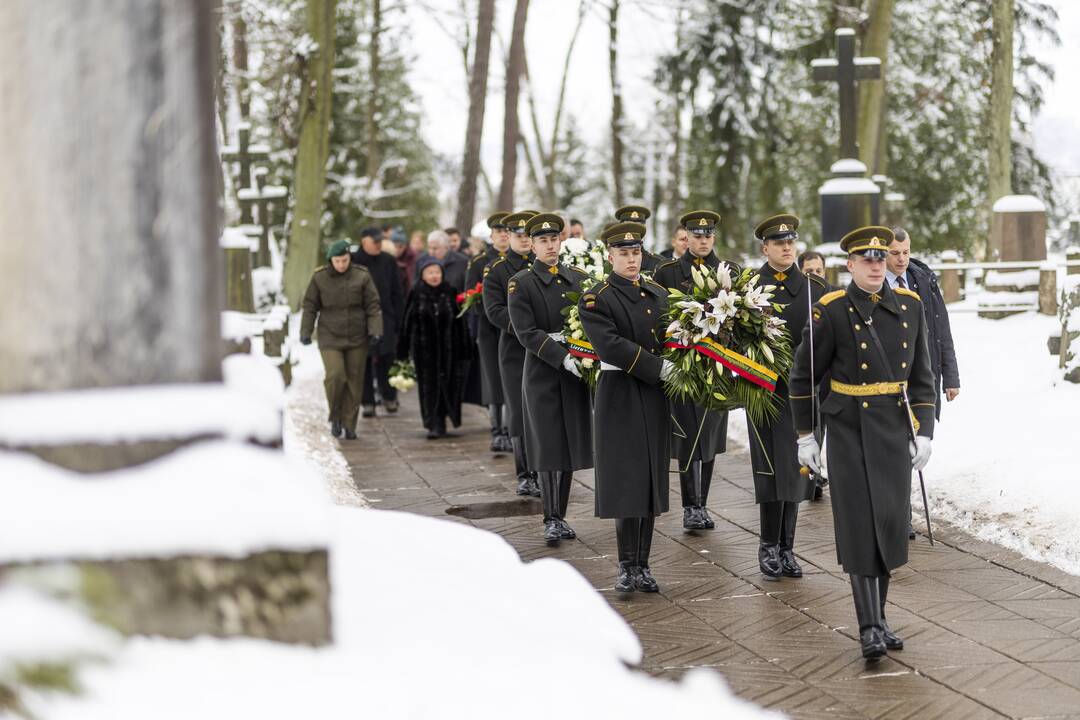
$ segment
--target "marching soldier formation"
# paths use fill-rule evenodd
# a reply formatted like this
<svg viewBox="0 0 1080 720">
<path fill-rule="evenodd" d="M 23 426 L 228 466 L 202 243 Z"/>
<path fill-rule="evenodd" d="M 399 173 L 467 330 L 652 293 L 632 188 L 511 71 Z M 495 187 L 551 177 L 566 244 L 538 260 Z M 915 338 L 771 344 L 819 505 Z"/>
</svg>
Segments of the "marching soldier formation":
<svg viewBox="0 0 1080 720">
<path fill-rule="evenodd" d="M 485 404 L 490 412 L 492 452 L 513 452 L 519 494 L 542 498 L 544 540 L 552 545 L 577 536 L 565 519 L 575 471 L 595 468 L 595 516 L 614 520 L 618 552 L 617 593 L 660 591 L 648 565 L 656 517 L 668 510 L 670 459 L 677 460 L 685 531 L 711 530 L 716 526 L 706 509 L 716 455 L 726 452 L 727 414 L 668 397 L 663 385 L 675 368 L 662 356 L 670 291 L 690 292 L 695 267 L 728 268 L 734 281 L 744 270 L 714 252 L 719 213 L 703 209 L 682 214 L 677 234 L 687 237 L 686 250 L 671 260 L 644 251 L 648 208 L 631 205 L 619 208 L 600 234 L 612 271 L 591 288 L 586 272 L 559 262 L 567 221 L 557 213 L 497 212 L 489 216 L 490 245 L 468 265 L 467 288 L 482 287 L 482 303 L 472 310 Z M 773 309 L 784 321 L 792 343 L 793 367 L 776 385 L 777 413 L 768 420 L 747 423 L 755 496 L 760 515 L 758 564 L 765 579 L 802 577 L 794 546 L 800 503 L 820 495 L 822 435 L 826 433 L 837 559 L 850 578 L 863 656 L 871 660 L 904 646 L 884 618 L 891 572 L 907 562 L 912 467 L 920 471 L 929 460 L 938 392 L 928 350 L 926 317 L 919 294 L 887 279 L 886 257 L 896 237 L 888 228 L 873 226 L 850 231 L 841 241 L 852 279 L 847 288 L 832 290 L 818 274 L 801 269 L 808 257 L 796 257 L 799 217 L 783 213 L 763 219 L 753 230 L 765 262 L 756 271 L 761 286 L 772 286 Z M 350 267 L 345 249 L 336 243 L 308 288 L 301 334 L 308 343 L 316 322 L 327 370 L 327 394 L 333 433 L 354 436 L 364 352 L 381 333 L 377 298 L 366 270 Z M 574 302 L 600 372 L 591 393 L 562 330 Z"/>
</svg>

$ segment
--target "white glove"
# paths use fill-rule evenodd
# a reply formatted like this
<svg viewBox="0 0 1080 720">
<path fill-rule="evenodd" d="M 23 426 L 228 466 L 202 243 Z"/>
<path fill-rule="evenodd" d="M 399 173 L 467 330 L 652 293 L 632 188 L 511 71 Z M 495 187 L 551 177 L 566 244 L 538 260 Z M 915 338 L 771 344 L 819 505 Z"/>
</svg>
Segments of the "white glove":
<svg viewBox="0 0 1080 720">
<path fill-rule="evenodd" d="M 916 443 L 909 442 L 909 450 L 912 460 L 912 467 L 917 471 L 923 470 L 929 461 L 932 451 L 930 438 L 922 436 L 917 436 Z"/>
<path fill-rule="evenodd" d="M 820 474 L 820 445 L 812 433 L 798 438 L 798 460 L 800 465 L 808 467 L 816 474 Z"/>
<path fill-rule="evenodd" d="M 666 381 L 675 370 L 674 364 L 670 361 L 666 359 L 662 359 L 662 366 L 660 372 L 660 381 Z"/>
<path fill-rule="evenodd" d="M 562 364 L 563 368 L 577 377 L 581 379 L 581 374 L 573 355 L 567 354 L 563 359 Z"/>
</svg>

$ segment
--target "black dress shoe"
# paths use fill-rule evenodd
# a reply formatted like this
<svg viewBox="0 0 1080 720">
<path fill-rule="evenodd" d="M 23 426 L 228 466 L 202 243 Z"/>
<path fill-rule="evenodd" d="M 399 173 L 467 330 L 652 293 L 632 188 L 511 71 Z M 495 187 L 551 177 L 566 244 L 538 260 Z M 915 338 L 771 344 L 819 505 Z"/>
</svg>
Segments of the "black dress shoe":
<svg viewBox="0 0 1080 720">
<path fill-rule="evenodd" d="M 651 574 L 650 569 L 646 566 L 637 568 L 637 572 L 633 576 L 636 590 L 647 593 L 655 593 L 659 592 L 659 588 L 658 584 Z"/>
<path fill-rule="evenodd" d="M 819 484 L 815 484 L 813 495 L 813 500 L 816 501 L 821 500 L 823 496 L 823 486 Z"/>
<path fill-rule="evenodd" d="M 333 421 L 331 424 L 331 433 L 333 437 L 340 437 L 342 434 L 342 424 L 338 421 Z"/>
<path fill-rule="evenodd" d="M 908 535 L 908 539 L 911 540 L 915 540 L 916 538 L 916 534 L 911 524 L 909 522 Z"/>
<path fill-rule="evenodd" d="M 388 400 L 384 402 L 384 408 L 387 413 L 394 413 L 398 412 L 399 408 L 399 402 L 396 400 Z"/>
<path fill-rule="evenodd" d="M 626 593 L 632 592 L 636 589 L 635 578 L 635 574 L 636 568 L 620 563 L 619 572 L 614 587 L 615 592 Z"/>
<path fill-rule="evenodd" d="M 362 412 L 362 417 L 367 418 L 371 418 L 375 417 L 376 413 L 375 406 L 373 405 L 364 405 Z"/>
<path fill-rule="evenodd" d="M 529 495 L 536 497 L 541 497 L 541 491 L 535 473 L 531 473 L 528 477 L 528 481 Z"/>
<path fill-rule="evenodd" d="M 785 577 L 796 578 L 801 578 L 803 575 L 803 571 L 796 558 L 792 550 L 788 549 L 781 549 L 780 554 L 780 564 L 782 573 Z"/>
<path fill-rule="evenodd" d="M 862 656 L 866 659 L 871 660 L 875 660 L 887 654 L 887 648 L 881 628 L 875 626 L 871 626 L 861 631 L 860 635 Z"/>
<path fill-rule="evenodd" d="M 882 628 L 881 626 L 882 635 L 885 646 L 888 650 L 895 650 L 899 651 L 904 649 L 904 643 L 902 639 L 892 631 L 882 616 Z"/>
<path fill-rule="evenodd" d="M 562 537 L 561 528 L 557 520 L 554 519 L 544 520 L 544 531 L 543 536 L 549 545 L 556 544 Z"/>
<path fill-rule="evenodd" d="M 779 544 L 765 544 L 763 543 L 759 545 L 759 566 L 760 570 L 766 579 L 776 579 L 782 576 L 783 570 L 781 565 Z"/>
<path fill-rule="evenodd" d="M 711 530 L 715 528 L 715 523 L 705 507 L 698 507 L 699 517 L 703 524 L 703 528 Z"/>
<path fill-rule="evenodd" d="M 697 507 L 684 508 L 683 528 L 689 530 L 701 530 L 708 528 L 701 514 L 701 508 Z"/>
<path fill-rule="evenodd" d="M 428 431 L 426 436 L 428 440 L 432 440 L 439 439 L 444 436 L 436 429 L 434 428 Z"/>
<path fill-rule="evenodd" d="M 576 532 L 568 525 L 564 519 L 558 519 L 556 522 L 558 523 L 560 530 L 560 535 L 561 539 L 577 539 Z"/>
<path fill-rule="evenodd" d="M 357 440 L 357 435 L 354 430 L 350 429 L 344 429 L 344 436 L 346 440 Z"/>
<path fill-rule="evenodd" d="M 503 434 L 498 436 L 499 450 L 497 451 L 508 453 L 512 453 L 513 449 L 511 441 L 508 435 Z"/>
<path fill-rule="evenodd" d="M 518 485 L 515 493 L 520 496 L 531 496 L 529 485 L 529 476 L 522 476 L 518 478 Z"/>
</svg>

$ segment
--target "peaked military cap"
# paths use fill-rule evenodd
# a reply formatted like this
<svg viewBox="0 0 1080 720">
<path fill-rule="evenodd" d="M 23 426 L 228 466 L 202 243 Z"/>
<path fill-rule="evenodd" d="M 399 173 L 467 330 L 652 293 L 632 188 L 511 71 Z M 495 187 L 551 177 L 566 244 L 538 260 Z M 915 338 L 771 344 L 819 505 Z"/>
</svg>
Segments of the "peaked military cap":
<svg viewBox="0 0 1080 720">
<path fill-rule="evenodd" d="M 622 222 L 609 226 L 602 234 L 602 240 L 609 247 L 619 247 L 642 246 L 647 229 L 644 224 L 633 222 Z"/>
<path fill-rule="evenodd" d="M 889 228 L 881 226 L 865 226 L 852 231 L 843 236 L 840 242 L 841 249 L 849 254 L 857 254 L 876 259 L 884 259 L 887 255 L 888 246 L 894 239 L 894 234 Z"/>
<path fill-rule="evenodd" d="M 547 234 L 560 234 L 564 227 L 564 222 L 561 217 L 553 213 L 539 213 L 527 221 L 527 231 L 530 236 L 537 236 Z"/>
<path fill-rule="evenodd" d="M 773 216 L 761 221 L 756 227 L 754 233 L 756 238 L 764 242 L 771 240 L 777 240 L 794 239 L 798 237 L 797 229 L 800 223 L 799 217 L 788 213 Z"/>
<path fill-rule="evenodd" d="M 519 211 L 520 212 L 524 213 L 528 213 L 532 215 L 536 215 L 541 213 L 537 210 L 528 209 L 524 209 Z"/>
<path fill-rule="evenodd" d="M 488 217 L 486 222 L 488 227 L 492 229 L 506 228 L 505 218 L 510 214 L 505 211 L 497 211 Z"/>
<path fill-rule="evenodd" d="M 648 208 L 638 205 L 629 205 L 618 208 L 614 213 L 614 217 L 621 222 L 630 222 L 643 223 L 651 216 L 651 212 Z"/>
<path fill-rule="evenodd" d="M 527 232 L 528 221 L 538 213 L 527 211 L 520 211 L 508 214 L 504 217 L 503 221 L 508 228 L 514 233 L 523 234 Z"/>
<path fill-rule="evenodd" d="M 698 210 L 689 212 L 681 216 L 679 224 L 691 233 L 699 235 L 708 235 L 715 233 L 715 226 L 720 222 L 720 215 L 712 211 L 704 210 Z"/>
</svg>

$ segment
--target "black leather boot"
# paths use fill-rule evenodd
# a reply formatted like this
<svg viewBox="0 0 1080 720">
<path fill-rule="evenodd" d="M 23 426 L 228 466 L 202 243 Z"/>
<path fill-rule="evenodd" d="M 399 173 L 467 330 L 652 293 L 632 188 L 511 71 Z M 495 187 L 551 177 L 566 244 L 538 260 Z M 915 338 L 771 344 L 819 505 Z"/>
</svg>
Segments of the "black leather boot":
<svg viewBox="0 0 1080 720">
<path fill-rule="evenodd" d="M 783 502 L 773 501 L 759 503 L 760 533 L 759 556 L 759 567 L 765 579 L 776 579 L 782 576 L 783 572 L 780 559 L 780 547 L 779 540 L 782 522 Z"/>
<path fill-rule="evenodd" d="M 637 590 L 647 593 L 655 593 L 659 592 L 658 584 L 651 574 L 649 567 L 649 558 L 655 522 L 655 518 L 638 518 L 639 523 L 638 544 L 635 559 L 638 571 L 634 576 L 634 580 Z"/>
<path fill-rule="evenodd" d="M 640 533 L 639 518 L 619 518 L 615 520 L 619 563 L 619 569 L 614 588 L 615 592 L 626 593 L 635 591 L 635 576 L 637 571 L 635 560 L 638 543 L 638 537 Z"/>
<path fill-rule="evenodd" d="M 531 482 L 533 479 L 527 469 L 525 456 L 524 441 L 522 437 L 511 437 L 511 441 L 514 458 L 515 470 L 518 481 L 518 486 L 516 492 L 518 496 L 528 496 L 532 495 Z"/>
<path fill-rule="evenodd" d="M 712 478 L 715 459 L 700 463 L 700 486 L 701 490 L 699 500 L 699 514 L 705 529 L 715 529 L 715 523 L 710 516 L 706 507 Z"/>
<path fill-rule="evenodd" d="M 687 530 L 707 529 L 699 513 L 700 504 L 700 463 L 696 461 L 691 461 L 689 466 L 685 472 L 680 471 L 680 483 L 684 513 L 683 518 L 683 527 Z"/>
<path fill-rule="evenodd" d="M 567 523 L 565 519 L 573 477 L 572 471 L 561 471 L 557 473 L 558 498 L 557 517 L 560 528 L 562 539 L 576 539 L 576 533 Z"/>
<path fill-rule="evenodd" d="M 780 559 L 782 574 L 786 577 L 801 578 L 803 574 L 802 568 L 797 561 L 793 550 L 793 546 L 799 508 L 799 504 L 795 502 L 784 502 L 783 506 L 780 539 Z"/>
<path fill-rule="evenodd" d="M 490 405 L 488 406 L 491 429 L 491 441 L 490 450 L 493 452 L 503 452 L 503 446 L 501 442 L 502 423 L 501 414 L 501 405 Z"/>
<path fill-rule="evenodd" d="M 548 545 L 557 545 L 561 537 L 561 528 L 558 518 L 558 473 L 549 471 L 540 471 L 538 475 L 542 501 L 544 529 L 543 536 Z"/>
<path fill-rule="evenodd" d="M 885 655 L 887 650 L 881 626 L 881 605 L 878 582 L 878 578 L 856 575 L 850 575 L 855 607 L 859 625 L 862 656 L 869 660 L 875 660 Z"/>
<path fill-rule="evenodd" d="M 881 625 L 883 637 L 887 650 L 904 650 L 904 643 L 902 639 L 892 631 L 887 622 L 885 614 L 885 608 L 890 580 L 888 576 L 877 577 L 880 598 L 881 616 Z"/>
<path fill-rule="evenodd" d="M 503 452 L 512 453 L 513 449 L 508 427 L 506 425 L 507 416 L 506 405 L 498 405 L 500 416 L 500 424 L 501 422 L 500 434 L 501 438 L 500 443 Z"/>
<path fill-rule="evenodd" d="M 343 428 L 340 421 L 335 420 L 331 422 L 331 433 L 333 437 L 341 437 Z"/>
</svg>

